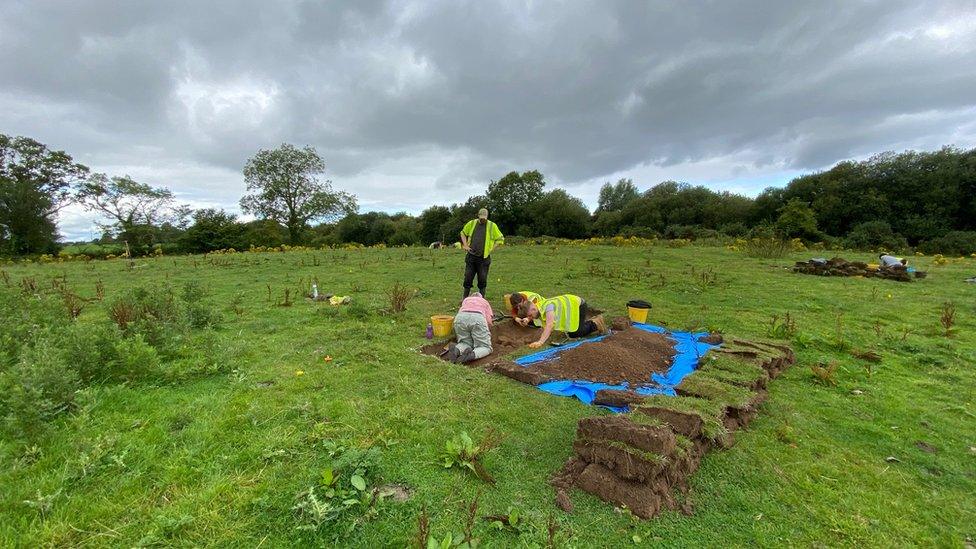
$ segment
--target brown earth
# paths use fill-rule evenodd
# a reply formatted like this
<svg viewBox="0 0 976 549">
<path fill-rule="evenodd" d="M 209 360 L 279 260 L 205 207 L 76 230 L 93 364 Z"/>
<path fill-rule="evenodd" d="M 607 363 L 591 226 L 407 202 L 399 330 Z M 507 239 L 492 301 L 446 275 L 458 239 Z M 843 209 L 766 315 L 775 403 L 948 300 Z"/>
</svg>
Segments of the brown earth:
<svg viewBox="0 0 976 549">
<path fill-rule="evenodd" d="M 619 441 L 645 452 L 650 452 L 662 455 L 669 455 L 673 453 L 676 447 L 674 433 L 665 425 L 644 425 L 635 423 L 621 416 L 614 415 L 588 418 L 583 419 L 578 422 L 577 433 L 579 437 L 591 440 L 598 440 Z"/>
<path fill-rule="evenodd" d="M 663 335 L 636 329 L 613 333 L 601 342 L 582 345 L 559 353 L 558 358 L 533 365 L 525 369 L 541 373 L 550 378 L 559 379 L 585 380 L 613 384 L 628 383 L 632 386 L 645 385 L 652 385 L 651 374 L 657 372 L 666 372 L 670 367 L 673 358 L 676 353 L 673 340 Z"/>
<path fill-rule="evenodd" d="M 494 324 L 491 329 L 493 350 L 491 354 L 483 358 L 466 364 L 473 366 L 480 366 L 487 365 L 495 361 L 500 357 L 510 354 L 537 340 L 541 333 L 538 328 L 518 326 L 512 319 L 504 319 Z M 430 355 L 437 356 L 456 338 L 452 337 L 448 340 L 429 344 L 422 347 L 420 352 Z"/>
<path fill-rule="evenodd" d="M 608 468 L 598 463 L 589 463 L 577 479 L 576 483 L 579 488 L 596 496 L 606 502 L 618 505 L 624 505 L 637 516 L 644 518 L 650 518 L 657 514 L 661 505 L 661 498 L 652 485 L 624 479 L 618 477 Z"/>
</svg>

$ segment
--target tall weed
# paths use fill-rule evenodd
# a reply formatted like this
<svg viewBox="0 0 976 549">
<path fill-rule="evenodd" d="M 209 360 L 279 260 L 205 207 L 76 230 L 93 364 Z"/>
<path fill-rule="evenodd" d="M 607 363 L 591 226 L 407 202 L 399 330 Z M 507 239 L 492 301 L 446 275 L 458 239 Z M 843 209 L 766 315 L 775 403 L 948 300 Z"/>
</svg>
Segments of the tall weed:
<svg viewBox="0 0 976 549">
<path fill-rule="evenodd" d="M 769 237 L 765 236 L 752 238 L 746 241 L 742 246 L 742 250 L 746 255 L 751 257 L 768 259 L 785 257 L 792 250 L 790 242 L 774 236 Z"/>
</svg>

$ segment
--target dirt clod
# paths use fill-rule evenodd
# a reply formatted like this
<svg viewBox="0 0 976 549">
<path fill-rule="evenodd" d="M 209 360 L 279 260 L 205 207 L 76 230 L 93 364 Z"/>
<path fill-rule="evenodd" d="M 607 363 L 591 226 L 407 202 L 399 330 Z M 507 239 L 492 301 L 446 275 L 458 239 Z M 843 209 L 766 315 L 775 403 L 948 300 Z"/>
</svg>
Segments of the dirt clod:
<svg viewBox="0 0 976 549">
<path fill-rule="evenodd" d="M 635 515 L 642 518 L 652 518 L 660 508 L 661 500 L 651 485 L 621 479 L 614 475 L 612 471 L 602 465 L 594 463 L 587 466 L 579 476 L 578 484 L 581 489 L 595 495 L 602 500 L 610 503 L 623 504 Z"/>
<path fill-rule="evenodd" d="M 568 494 L 563 490 L 557 490 L 555 500 L 557 506 L 564 511 L 568 513 L 572 513 L 574 509 L 574 505 Z"/>
<path fill-rule="evenodd" d="M 520 382 L 532 385 L 538 385 L 546 382 L 550 380 L 548 376 L 539 371 L 530 369 L 507 360 L 501 359 L 494 362 L 489 365 L 490 370 Z"/>
<path fill-rule="evenodd" d="M 643 401 L 645 397 L 634 392 L 630 391 L 607 389 L 601 389 L 595 393 L 593 403 L 600 406 L 623 407 L 629 407 L 635 404 L 638 404 Z"/>
<path fill-rule="evenodd" d="M 627 330 L 631 328 L 631 323 L 628 317 L 614 317 L 610 323 L 610 327 L 614 332 L 618 332 Z"/>
<path fill-rule="evenodd" d="M 700 338 L 700 341 L 708 344 L 715 345 L 719 345 L 723 343 L 724 339 L 721 333 L 714 332 L 704 337 Z"/>
</svg>

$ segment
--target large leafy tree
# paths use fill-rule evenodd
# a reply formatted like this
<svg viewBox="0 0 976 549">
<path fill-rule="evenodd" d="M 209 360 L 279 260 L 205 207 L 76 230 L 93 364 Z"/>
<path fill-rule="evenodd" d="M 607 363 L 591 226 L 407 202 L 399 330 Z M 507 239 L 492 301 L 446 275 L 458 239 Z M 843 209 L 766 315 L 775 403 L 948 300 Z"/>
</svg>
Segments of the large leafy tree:
<svg viewBox="0 0 976 549">
<path fill-rule="evenodd" d="M 531 206 L 542 198 L 545 185 L 545 178 L 539 171 L 534 170 L 520 173 L 514 171 L 507 174 L 499 180 L 490 182 L 485 197 L 490 218 L 494 221 L 507 233 L 524 232 L 523 228 L 531 227 L 531 220 L 528 215 Z"/>
<path fill-rule="evenodd" d="M 787 238 L 800 238 L 808 240 L 816 240 L 820 235 L 817 226 L 816 214 L 810 205 L 799 199 L 791 199 L 780 211 L 775 227 L 780 234 Z"/>
<path fill-rule="evenodd" d="M 443 225 L 451 219 L 451 212 L 450 208 L 443 206 L 431 206 L 422 212 L 418 219 L 420 226 L 419 232 L 421 243 L 428 244 L 438 241 L 449 241 L 449 238 L 456 236 L 443 233 Z"/>
<path fill-rule="evenodd" d="M 302 234 L 311 221 L 317 220 L 325 222 L 332 221 L 357 209 L 356 200 L 353 195 L 332 189 L 330 182 L 320 180 L 318 176 L 324 172 L 325 162 L 310 145 L 300 149 L 290 144 L 284 144 L 276 149 L 262 150 L 246 162 L 243 172 L 248 193 L 240 201 L 242 211 L 279 222 L 287 228 L 291 245 L 301 242 Z"/>
<path fill-rule="evenodd" d="M 58 212 L 73 201 L 76 185 L 88 175 L 88 168 L 76 162 L 66 152 L 51 150 L 38 141 L 25 137 L 10 137 L 0 133 L 0 253 L 15 255 L 49 252 L 55 251 L 57 238 L 56 217 Z"/>
<path fill-rule="evenodd" d="M 533 234 L 565 238 L 585 238 L 589 232 L 590 214 L 584 203 L 579 199 L 570 195 L 562 189 L 555 189 L 544 194 L 542 198 L 533 204 L 530 210 Z"/>
<path fill-rule="evenodd" d="M 114 232 L 119 240 L 124 241 L 137 250 L 144 251 L 157 241 L 157 235 L 161 225 L 180 220 L 188 214 L 186 206 L 176 207 L 173 193 L 168 189 L 140 183 L 127 176 L 109 178 L 103 174 L 95 174 L 81 186 L 79 196 L 87 210 L 97 212 L 110 221 L 101 225 L 106 229 Z"/>
<path fill-rule="evenodd" d="M 179 238 L 181 248 L 186 251 L 196 253 L 201 253 L 213 250 L 234 248 L 241 249 L 248 247 L 245 238 L 246 226 L 238 222 L 235 216 L 222 210 L 208 209 L 195 210 L 192 216 L 193 222 Z"/>
<path fill-rule="evenodd" d="M 600 189 L 596 213 L 619 211 L 625 207 L 628 203 L 638 198 L 640 194 L 636 186 L 631 179 L 623 178 L 614 184 L 607 182 Z"/>
</svg>

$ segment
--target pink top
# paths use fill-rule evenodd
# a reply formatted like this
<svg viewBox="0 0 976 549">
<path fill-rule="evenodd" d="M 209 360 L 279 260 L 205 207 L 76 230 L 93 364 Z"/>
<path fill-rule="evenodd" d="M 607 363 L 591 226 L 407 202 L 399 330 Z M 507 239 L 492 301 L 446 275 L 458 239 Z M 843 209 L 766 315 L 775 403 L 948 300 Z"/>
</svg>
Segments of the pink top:
<svg viewBox="0 0 976 549">
<path fill-rule="evenodd" d="M 485 318 L 486 322 L 489 327 L 493 324 L 493 312 L 490 303 L 485 299 L 479 295 L 473 295 L 463 300 L 460 308 L 460 312 L 472 312 L 481 313 Z"/>
</svg>

